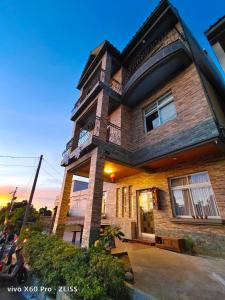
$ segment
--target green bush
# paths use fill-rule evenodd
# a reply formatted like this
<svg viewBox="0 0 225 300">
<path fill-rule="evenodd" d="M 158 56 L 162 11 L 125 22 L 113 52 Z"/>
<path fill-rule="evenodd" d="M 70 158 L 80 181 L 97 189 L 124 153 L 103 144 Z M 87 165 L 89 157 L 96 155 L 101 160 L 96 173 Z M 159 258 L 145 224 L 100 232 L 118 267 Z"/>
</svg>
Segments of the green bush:
<svg viewBox="0 0 225 300">
<path fill-rule="evenodd" d="M 76 299 L 94 300 L 101 299 L 127 299 L 127 292 L 124 283 L 124 270 L 122 264 L 118 259 L 106 254 L 105 250 L 100 247 L 92 247 L 88 249 L 83 249 L 75 248 L 74 246 L 64 242 L 54 235 L 48 236 L 35 232 L 28 231 L 23 233 L 21 239 L 28 238 L 28 240 L 24 245 L 24 255 L 26 260 L 31 267 L 43 286 L 53 288 L 55 294 L 59 286 L 74 287 L 77 289 L 76 293 L 68 294 Z"/>
</svg>

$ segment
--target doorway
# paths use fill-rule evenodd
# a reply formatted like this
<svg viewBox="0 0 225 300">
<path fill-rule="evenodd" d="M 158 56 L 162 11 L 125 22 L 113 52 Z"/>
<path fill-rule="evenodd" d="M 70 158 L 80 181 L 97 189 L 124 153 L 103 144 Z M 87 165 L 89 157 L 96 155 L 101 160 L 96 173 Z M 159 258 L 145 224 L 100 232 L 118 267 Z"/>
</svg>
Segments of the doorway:
<svg viewBox="0 0 225 300">
<path fill-rule="evenodd" d="M 154 220 L 153 207 L 152 192 L 148 189 L 144 190 L 138 191 L 138 210 L 139 230 L 139 236 L 142 238 L 147 237 L 145 238 L 150 238 L 155 236 Z"/>
</svg>

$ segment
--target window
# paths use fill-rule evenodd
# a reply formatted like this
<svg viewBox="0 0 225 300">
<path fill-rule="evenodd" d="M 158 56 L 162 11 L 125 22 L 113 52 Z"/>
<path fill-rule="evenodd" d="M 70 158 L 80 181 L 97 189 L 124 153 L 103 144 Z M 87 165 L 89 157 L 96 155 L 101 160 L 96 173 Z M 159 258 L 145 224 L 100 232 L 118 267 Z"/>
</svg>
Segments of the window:
<svg viewBox="0 0 225 300">
<path fill-rule="evenodd" d="M 145 120 L 145 124 L 146 132 L 148 132 L 170 120 L 174 119 L 176 116 L 176 110 L 172 94 L 167 94 L 162 97 L 152 105 L 145 109 L 144 114 Z"/>
<path fill-rule="evenodd" d="M 133 213 L 132 208 L 133 210 L 133 197 L 132 190 L 132 186 L 129 186 L 129 190 L 128 195 L 129 198 L 128 199 L 129 203 L 128 201 L 129 214 L 129 218 L 132 218 Z"/>
<path fill-rule="evenodd" d="M 175 216 L 180 217 L 187 217 L 200 218 L 204 217 L 207 218 L 214 217 L 219 217 L 219 212 L 217 207 L 215 198 L 208 174 L 207 172 L 203 172 L 175 178 L 170 179 L 170 183 L 172 196 Z"/>
<path fill-rule="evenodd" d="M 79 209 L 80 207 L 80 200 L 78 199 L 74 200 L 73 199 L 73 203 L 72 208 L 75 209 Z"/>
<path fill-rule="evenodd" d="M 120 190 L 118 187 L 116 190 L 116 217 L 119 217 L 119 212 L 120 200 L 119 196 L 120 198 Z"/>
<path fill-rule="evenodd" d="M 106 213 L 106 192 L 104 191 L 102 195 L 102 215 L 105 215 Z"/>
<path fill-rule="evenodd" d="M 126 216 L 125 215 L 126 209 L 126 200 L 127 196 L 126 198 L 127 193 L 127 189 L 128 188 L 124 187 L 122 189 L 122 217 Z"/>
</svg>

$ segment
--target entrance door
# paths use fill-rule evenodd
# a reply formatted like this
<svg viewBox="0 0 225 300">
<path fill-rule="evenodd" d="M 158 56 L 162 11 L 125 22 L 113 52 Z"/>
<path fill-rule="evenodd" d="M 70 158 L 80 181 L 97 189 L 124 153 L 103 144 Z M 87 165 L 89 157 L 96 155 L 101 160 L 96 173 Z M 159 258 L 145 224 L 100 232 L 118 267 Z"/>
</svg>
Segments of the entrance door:
<svg viewBox="0 0 225 300">
<path fill-rule="evenodd" d="M 139 211 L 139 232 L 142 237 L 146 236 L 153 236 L 155 232 L 154 229 L 154 224 L 153 207 L 153 203 L 150 190 L 142 190 L 144 191 L 139 191 L 138 195 Z"/>
</svg>

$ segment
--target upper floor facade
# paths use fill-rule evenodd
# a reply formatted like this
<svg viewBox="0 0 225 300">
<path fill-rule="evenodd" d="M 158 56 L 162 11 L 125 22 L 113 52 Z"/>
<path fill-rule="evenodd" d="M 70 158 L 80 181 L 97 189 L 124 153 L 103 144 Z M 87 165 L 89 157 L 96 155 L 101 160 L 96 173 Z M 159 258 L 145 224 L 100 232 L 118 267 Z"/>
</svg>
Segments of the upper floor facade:
<svg viewBox="0 0 225 300">
<path fill-rule="evenodd" d="M 224 72 L 225 72 L 225 16 L 224 16 L 221 18 L 206 31 L 205 34 L 213 49 L 222 67 Z"/>
<path fill-rule="evenodd" d="M 152 170 L 156 161 L 166 156 L 188 149 L 206 144 L 218 145 L 223 147 L 224 142 L 225 114 L 225 86 L 222 78 L 208 56 L 201 48 L 173 6 L 167 1 L 162 1 L 135 35 L 122 52 L 118 51 L 113 45 L 106 41 L 92 51 L 77 86 L 81 93 L 72 111 L 71 119 L 74 123 L 72 138 L 67 144 L 66 149 L 63 154 L 62 165 L 68 167 L 83 157 L 95 147 L 101 147 L 102 152 L 107 159 L 117 161 L 134 167 Z M 209 147 L 210 151 L 215 151 L 215 147 Z"/>
</svg>

